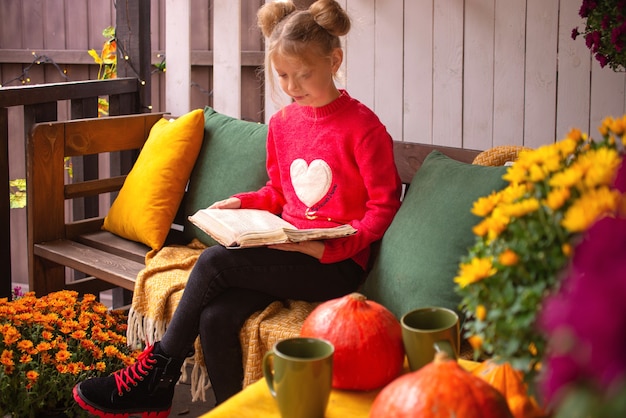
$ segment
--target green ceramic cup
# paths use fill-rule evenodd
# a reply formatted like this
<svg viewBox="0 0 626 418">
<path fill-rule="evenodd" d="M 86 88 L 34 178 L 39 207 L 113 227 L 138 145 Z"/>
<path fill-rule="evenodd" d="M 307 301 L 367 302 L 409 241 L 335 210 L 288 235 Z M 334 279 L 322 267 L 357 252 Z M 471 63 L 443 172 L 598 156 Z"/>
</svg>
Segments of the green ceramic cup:
<svg viewBox="0 0 626 418">
<path fill-rule="evenodd" d="M 414 371 L 419 369 L 433 360 L 436 351 L 443 349 L 456 359 L 459 355 L 460 341 L 460 328 L 458 315 L 450 309 L 439 307 L 427 307 L 411 311 L 402 316 L 401 321 L 403 341 L 409 364 L 410 370 Z"/>
<path fill-rule="evenodd" d="M 334 347 L 330 342 L 316 338 L 302 338 L 298 337 L 282 340 L 275 344 L 273 348 L 265 354 L 263 361 L 263 373 L 270 392 L 276 400 L 282 418 L 320 418 L 324 417 L 332 386 L 332 376 Z"/>
</svg>

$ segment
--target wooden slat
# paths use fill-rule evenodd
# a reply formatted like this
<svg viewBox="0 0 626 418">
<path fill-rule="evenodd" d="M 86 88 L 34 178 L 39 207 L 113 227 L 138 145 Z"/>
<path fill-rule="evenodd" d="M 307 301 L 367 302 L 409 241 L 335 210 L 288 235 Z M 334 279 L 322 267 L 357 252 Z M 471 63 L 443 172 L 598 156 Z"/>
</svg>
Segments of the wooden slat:
<svg viewBox="0 0 626 418">
<path fill-rule="evenodd" d="M 80 235 L 77 239 L 79 242 L 93 248 L 128 259 L 141 264 L 145 263 L 145 257 L 150 248 L 143 244 L 128 240 L 115 235 L 107 231 L 102 230 Z"/>
<path fill-rule="evenodd" d="M 98 217 L 94 218 L 83 219 L 65 224 L 65 237 L 68 239 L 75 240 L 79 236 L 101 230 L 104 222 L 104 217 Z"/>
<path fill-rule="evenodd" d="M 64 200 L 63 196 L 64 184 L 63 124 L 53 124 L 45 130 L 33 130 L 28 139 L 27 179 L 28 189 L 27 198 L 29 270 L 29 289 L 43 295 L 53 290 L 62 289 L 65 281 L 63 269 L 58 267 L 47 270 L 44 265 L 33 257 L 33 247 L 35 243 L 64 238 Z"/>
<path fill-rule="evenodd" d="M 9 193 L 9 182 L 8 125 L 8 110 L 0 108 L 0 168 L 0 196 L 5 196 L 0 202 L 0 225 L 5 226 L 0 233 L 0 297 L 11 297 L 11 237 L 9 225 L 11 225 L 10 206 L 9 201 L 7 197 Z"/>
<path fill-rule="evenodd" d="M 240 60 L 241 38 L 241 18 L 241 0 L 214 0 L 214 78 L 220 82 L 214 84 L 214 107 L 221 113 L 237 118 L 241 118 L 241 64 Z"/>
<path fill-rule="evenodd" d="M 102 96 L 127 93 L 133 93 L 138 91 L 138 84 L 136 78 L 116 78 L 118 79 L 79 81 L 73 82 L 68 87 L 68 83 L 53 83 L 38 85 L 26 85 L 17 87 L 9 86 L 0 89 L 0 107 L 8 107 L 21 105 L 38 104 L 46 101 L 55 102 L 62 100 L 67 100 L 78 99 L 87 97 Z"/>
<path fill-rule="evenodd" d="M 93 196 L 101 194 L 120 190 L 127 176 L 118 176 L 112 178 L 86 181 L 73 184 L 69 184 L 65 186 L 65 199 L 71 199 L 89 196 Z"/>
<path fill-rule="evenodd" d="M 141 148 L 148 136 L 151 127 L 161 118 L 163 114 L 142 114 L 138 115 L 118 116 L 105 118 L 85 119 L 65 122 L 66 136 L 65 156 L 85 155 L 124 150 L 129 150 Z M 42 129 L 37 125 L 34 129 Z"/>
<path fill-rule="evenodd" d="M 144 267 L 143 263 L 139 263 L 89 247 L 79 243 L 67 240 L 57 240 L 44 243 L 36 244 L 34 249 L 35 255 L 39 256 L 56 263 L 61 264 L 74 269 L 101 279 L 129 290 L 133 290 L 135 281 L 137 275 Z"/>
</svg>

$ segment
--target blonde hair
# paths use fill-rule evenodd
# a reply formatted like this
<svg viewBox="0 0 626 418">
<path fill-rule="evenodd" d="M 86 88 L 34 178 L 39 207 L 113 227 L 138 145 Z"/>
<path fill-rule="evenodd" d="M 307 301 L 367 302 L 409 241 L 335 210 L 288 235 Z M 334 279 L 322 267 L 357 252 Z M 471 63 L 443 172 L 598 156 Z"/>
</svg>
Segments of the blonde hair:
<svg viewBox="0 0 626 418">
<path fill-rule="evenodd" d="M 341 43 L 339 37 L 347 34 L 351 26 L 350 18 L 340 5 L 334 0 L 317 0 L 306 10 L 297 10 L 292 1 L 274 1 L 264 4 L 257 12 L 258 25 L 267 40 L 267 51 L 265 59 L 265 70 L 271 72 L 271 59 L 276 54 L 296 57 L 306 63 L 309 62 L 312 54 L 322 57 L 330 57 L 335 48 L 341 48 Z M 273 77 L 269 77 L 273 90 Z"/>
</svg>

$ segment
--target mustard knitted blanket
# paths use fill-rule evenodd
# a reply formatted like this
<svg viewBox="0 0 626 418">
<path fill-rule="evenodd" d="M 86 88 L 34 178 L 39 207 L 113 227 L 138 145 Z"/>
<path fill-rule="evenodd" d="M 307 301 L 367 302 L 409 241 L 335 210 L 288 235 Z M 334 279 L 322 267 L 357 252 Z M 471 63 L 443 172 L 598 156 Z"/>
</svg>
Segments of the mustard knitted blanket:
<svg viewBox="0 0 626 418">
<path fill-rule="evenodd" d="M 150 251 L 146 256 L 145 263 L 146 267 L 140 272 L 136 280 L 131 308 L 129 312 L 127 338 L 129 346 L 140 347 L 147 343 L 152 344 L 161 339 L 180 300 L 189 275 L 199 256 L 207 247 L 198 240 L 194 240 L 188 246 L 167 246 L 158 251 Z M 262 356 L 279 340 L 299 335 L 301 324 L 316 304 L 299 301 L 273 302 L 265 310 L 256 312 L 246 321 L 240 333 L 243 355 L 244 378 L 243 387 L 247 386 L 262 377 Z M 192 401 L 205 400 L 205 393 L 210 387 L 210 381 L 204 363 L 199 338 L 195 343 L 195 356 L 186 360 L 181 380 L 191 382 Z M 191 376 L 186 375 L 187 365 L 192 367 Z"/>
</svg>

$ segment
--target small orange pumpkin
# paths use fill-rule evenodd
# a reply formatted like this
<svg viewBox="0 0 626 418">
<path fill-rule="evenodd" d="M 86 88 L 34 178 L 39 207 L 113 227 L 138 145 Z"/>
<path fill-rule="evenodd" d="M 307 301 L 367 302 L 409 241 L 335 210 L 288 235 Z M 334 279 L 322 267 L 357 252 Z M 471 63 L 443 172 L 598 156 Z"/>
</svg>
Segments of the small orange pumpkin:
<svg viewBox="0 0 626 418">
<path fill-rule="evenodd" d="M 514 418 L 537 418 L 546 416 L 546 414 L 538 404 L 534 397 L 528 395 L 527 385 L 524 381 L 522 372 L 513 368 L 508 362 L 498 363 L 493 360 L 486 360 L 472 370 L 472 374 L 481 378 L 490 384 L 502 393 L 505 398 Z"/>
<path fill-rule="evenodd" d="M 370 412 L 370 418 L 480 418 L 513 418 L 502 394 L 483 380 L 466 371 L 455 361 L 450 360 L 445 353 L 437 353 L 435 360 L 418 370 L 401 376 L 382 389 L 373 402 Z"/>
</svg>

